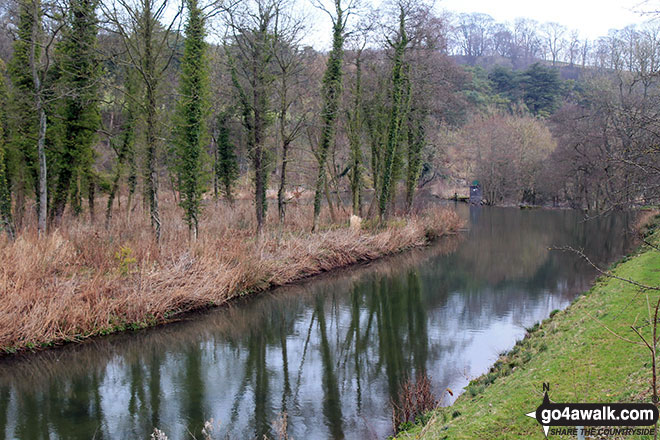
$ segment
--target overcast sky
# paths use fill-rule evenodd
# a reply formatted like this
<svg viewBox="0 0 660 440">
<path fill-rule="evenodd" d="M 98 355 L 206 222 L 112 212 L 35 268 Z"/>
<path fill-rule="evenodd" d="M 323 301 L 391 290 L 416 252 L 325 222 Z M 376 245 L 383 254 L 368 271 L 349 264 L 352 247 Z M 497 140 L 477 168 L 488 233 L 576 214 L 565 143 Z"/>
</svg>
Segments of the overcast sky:
<svg viewBox="0 0 660 440">
<path fill-rule="evenodd" d="M 498 22 L 510 22 L 519 17 L 529 18 L 542 22 L 557 22 L 571 29 L 579 30 L 583 38 L 595 39 L 600 36 L 605 36 L 610 29 L 619 29 L 631 24 L 640 23 L 649 19 L 633 11 L 640 9 L 641 0 L 498 0 L 442 0 L 437 3 L 438 7 L 457 12 L 481 12 L 490 15 Z"/>
<path fill-rule="evenodd" d="M 517 18 L 529 18 L 542 22 L 558 22 L 571 30 L 576 29 L 580 32 L 580 37 L 593 40 L 606 35 L 610 29 L 620 29 L 632 24 L 640 24 L 651 18 L 640 14 L 634 10 L 648 9 L 656 5 L 660 10 L 660 0 L 651 0 L 646 7 L 640 6 L 644 0 L 436 0 L 436 9 L 440 11 L 445 10 L 455 13 L 468 12 L 479 12 L 488 14 L 498 22 L 512 22 Z M 310 0 L 298 0 L 299 8 L 306 11 L 311 21 L 309 36 L 303 41 L 319 49 L 328 50 L 330 45 L 330 22 L 325 15 L 312 7 Z M 380 4 L 382 0 L 371 0 L 371 4 Z"/>
</svg>

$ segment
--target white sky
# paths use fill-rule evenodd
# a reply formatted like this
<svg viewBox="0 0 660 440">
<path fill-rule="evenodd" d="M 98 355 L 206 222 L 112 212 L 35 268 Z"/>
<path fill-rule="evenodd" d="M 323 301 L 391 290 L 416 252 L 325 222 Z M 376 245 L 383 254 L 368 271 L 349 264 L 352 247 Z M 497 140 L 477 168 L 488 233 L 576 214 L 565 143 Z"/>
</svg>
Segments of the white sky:
<svg viewBox="0 0 660 440">
<path fill-rule="evenodd" d="M 515 18 L 521 17 L 533 19 L 542 22 L 557 22 L 571 29 L 579 30 L 583 38 L 595 39 L 600 36 L 606 36 L 609 29 L 619 29 L 631 24 L 637 24 L 647 21 L 650 17 L 644 17 L 633 11 L 640 9 L 641 0 L 440 0 L 436 7 L 456 12 L 481 12 L 490 15 L 498 22 L 513 22 Z"/>
<path fill-rule="evenodd" d="M 660 9 L 660 0 L 649 0 L 647 5 L 642 6 L 643 0 L 436 0 L 436 10 L 440 11 L 444 10 L 455 13 L 474 12 L 486 13 L 494 18 L 496 22 L 511 23 L 517 18 L 526 18 L 533 19 L 541 23 L 548 22 L 556 22 L 565 26 L 570 30 L 577 29 L 580 33 L 580 38 L 594 40 L 601 36 L 606 36 L 610 29 L 620 29 L 632 24 L 640 24 L 649 20 L 650 16 L 643 16 L 635 11 L 646 9 Z M 297 0 L 299 10 L 304 10 L 309 18 L 309 33 L 304 42 L 322 50 L 329 49 L 331 25 L 325 14 L 312 7 L 310 0 Z M 380 4 L 382 0 L 371 0 L 371 4 Z"/>
</svg>

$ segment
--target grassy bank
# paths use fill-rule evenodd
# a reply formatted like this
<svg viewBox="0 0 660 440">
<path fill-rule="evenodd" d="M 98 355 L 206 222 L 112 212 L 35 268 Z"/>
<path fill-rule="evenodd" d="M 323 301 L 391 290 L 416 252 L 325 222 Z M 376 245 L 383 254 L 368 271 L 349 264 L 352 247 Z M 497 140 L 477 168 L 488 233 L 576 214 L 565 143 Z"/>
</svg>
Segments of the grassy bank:
<svg viewBox="0 0 660 440">
<path fill-rule="evenodd" d="M 65 219 L 67 227 L 54 231 L 41 240 L 34 232 L 24 231 L 15 242 L 0 241 L 0 349 L 5 353 L 38 348 L 128 329 L 137 329 L 166 322 L 183 313 L 211 306 L 222 305 L 235 298 L 285 284 L 329 270 L 376 258 L 426 244 L 433 238 L 455 232 L 461 225 L 454 211 L 435 209 L 407 219 L 393 219 L 384 227 L 349 228 L 347 214 L 337 214 L 335 221 L 325 218 L 322 232 L 310 234 L 311 207 L 289 207 L 286 228 L 280 228 L 272 218 L 261 240 L 254 240 L 254 215 L 249 203 L 231 208 L 225 205 L 210 203 L 200 224 L 200 238 L 192 243 L 188 241 L 187 228 L 175 203 L 168 203 L 162 209 L 164 230 L 161 245 L 154 243 L 146 214 L 139 212 L 116 214 L 107 231 L 100 220 L 94 223 L 80 219 Z"/>
<path fill-rule="evenodd" d="M 499 439 L 544 438 L 540 425 L 524 414 L 536 409 L 542 400 L 542 382 L 550 383 L 550 398 L 557 402 L 650 402 L 652 394 L 651 381 L 651 354 L 631 328 L 634 324 L 646 338 L 651 339 L 653 309 L 658 299 L 659 291 L 644 290 L 620 280 L 601 277 L 588 293 L 578 298 L 567 310 L 554 312 L 550 318 L 531 329 L 527 336 L 508 353 L 502 356 L 488 373 L 472 381 L 453 405 L 433 411 L 426 426 L 419 426 L 398 435 L 396 439 Z M 660 251 L 643 245 L 637 252 L 623 260 L 612 269 L 614 275 L 654 286 L 660 285 Z M 651 243 L 660 244 L 660 232 L 653 233 L 659 220 L 656 216 L 655 224 L 647 234 Z"/>
</svg>

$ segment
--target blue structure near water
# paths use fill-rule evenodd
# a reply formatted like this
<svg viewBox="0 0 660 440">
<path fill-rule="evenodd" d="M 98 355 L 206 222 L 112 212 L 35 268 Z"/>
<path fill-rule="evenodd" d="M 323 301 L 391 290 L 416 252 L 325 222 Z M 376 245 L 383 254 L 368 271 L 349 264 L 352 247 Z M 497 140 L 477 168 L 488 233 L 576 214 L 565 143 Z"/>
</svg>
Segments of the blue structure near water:
<svg viewBox="0 0 660 440">
<path fill-rule="evenodd" d="M 482 203 L 482 189 L 478 181 L 475 180 L 471 186 L 470 187 L 469 200 L 469 204 L 472 205 L 481 205 Z"/>
</svg>

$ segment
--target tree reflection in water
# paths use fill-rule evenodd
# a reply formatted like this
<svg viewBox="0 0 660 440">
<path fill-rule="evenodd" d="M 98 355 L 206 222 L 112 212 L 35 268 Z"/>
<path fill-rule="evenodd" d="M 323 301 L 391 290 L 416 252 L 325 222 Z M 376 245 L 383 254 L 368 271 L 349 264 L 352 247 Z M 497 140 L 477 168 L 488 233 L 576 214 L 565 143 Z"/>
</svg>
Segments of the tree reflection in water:
<svg viewBox="0 0 660 440">
<path fill-rule="evenodd" d="M 147 331 L 109 337 L 0 363 L 0 438 L 83 438 L 88 439 L 147 438 L 155 426 L 165 431 L 172 440 L 200 434 L 205 419 L 221 423 L 219 438 L 261 438 L 274 435 L 273 421 L 286 412 L 292 438 L 345 438 L 386 436 L 391 430 L 389 401 L 397 396 L 402 381 L 428 372 L 438 395 L 448 386 L 458 391 L 472 378 L 487 369 L 499 352 L 511 347 L 528 326 L 569 303 L 576 293 L 586 288 L 594 273 L 571 255 L 548 252 L 548 246 L 568 244 L 585 249 L 599 263 L 611 261 L 628 249 L 629 241 L 625 234 L 628 219 L 624 214 L 582 223 L 579 213 L 568 211 L 527 211 L 460 206 L 461 214 L 470 221 L 470 230 L 464 237 L 445 240 L 426 250 L 416 250 L 359 268 L 332 273 L 315 280 L 279 290 L 227 309 L 189 316 L 186 321 Z"/>
</svg>

